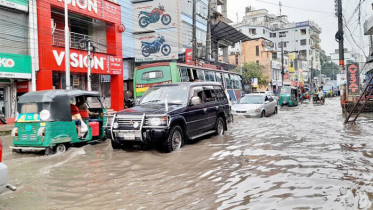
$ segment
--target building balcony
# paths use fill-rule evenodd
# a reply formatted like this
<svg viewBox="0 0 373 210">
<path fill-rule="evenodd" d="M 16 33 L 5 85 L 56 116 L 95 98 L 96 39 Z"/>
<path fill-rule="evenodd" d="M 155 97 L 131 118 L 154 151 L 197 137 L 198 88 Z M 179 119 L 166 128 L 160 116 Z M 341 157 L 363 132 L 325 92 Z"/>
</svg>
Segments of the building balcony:
<svg viewBox="0 0 373 210">
<path fill-rule="evenodd" d="M 367 35 L 373 35 L 373 14 L 364 24 L 364 34 Z"/>
<path fill-rule="evenodd" d="M 321 40 L 318 34 L 316 33 L 312 33 L 310 37 L 312 37 L 310 38 L 317 42 L 320 42 Z"/>
<path fill-rule="evenodd" d="M 321 50 L 321 48 L 319 44 L 314 44 L 310 47 L 313 49 Z"/>
<path fill-rule="evenodd" d="M 77 33 L 71 32 L 70 32 L 70 48 L 81 49 L 87 49 L 87 48 L 86 44 L 81 42 L 82 40 L 87 39 L 91 40 L 92 45 L 95 47 L 95 52 L 106 53 L 107 53 L 107 43 L 106 39 L 102 39 L 96 38 L 92 36 Z M 55 29 L 53 34 L 52 35 L 52 43 L 54 46 L 65 47 L 65 31 L 60 29 Z"/>
<path fill-rule="evenodd" d="M 322 32 L 322 28 L 317 24 L 313 21 L 309 21 L 309 25 L 312 29 L 314 31 L 317 33 L 321 33 Z"/>
</svg>

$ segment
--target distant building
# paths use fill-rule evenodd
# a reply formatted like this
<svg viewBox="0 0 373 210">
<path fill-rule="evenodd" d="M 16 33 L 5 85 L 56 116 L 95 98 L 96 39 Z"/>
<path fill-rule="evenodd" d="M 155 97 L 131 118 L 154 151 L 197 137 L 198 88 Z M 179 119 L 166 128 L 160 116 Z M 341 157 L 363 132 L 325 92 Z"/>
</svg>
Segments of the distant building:
<svg viewBox="0 0 373 210">
<path fill-rule="evenodd" d="M 319 36 L 322 31 L 318 25 L 312 21 L 306 21 L 294 23 L 288 21 L 287 16 L 283 15 L 279 16 L 273 14 L 269 14 L 268 10 L 264 9 L 255 10 L 253 7 L 246 7 L 246 13 L 241 22 L 234 25 L 234 27 L 243 33 L 254 39 L 257 38 L 262 37 L 271 41 L 274 43 L 274 57 L 280 57 L 281 48 L 282 44 L 285 53 L 295 52 L 297 59 L 307 61 L 307 69 L 302 69 L 306 75 L 310 69 L 321 70 L 320 58 L 321 48 L 319 44 L 321 40 Z M 237 49 L 233 49 L 233 51 L 237 51 Z"/>
<path fill-rule="evenodd" d="M 364 56 L 358 53 L 357 53 L 350 51 L 346 48 L 344 50 L 344 62 L 346 65 L 349 64 L 357 62 L 358 63 L 365 62 L 366 60 Z M 336 64 L 339 65 L 339 49 L 336 49 L 335 52 L 330 54 L 331 61 Z"/>
</svg>

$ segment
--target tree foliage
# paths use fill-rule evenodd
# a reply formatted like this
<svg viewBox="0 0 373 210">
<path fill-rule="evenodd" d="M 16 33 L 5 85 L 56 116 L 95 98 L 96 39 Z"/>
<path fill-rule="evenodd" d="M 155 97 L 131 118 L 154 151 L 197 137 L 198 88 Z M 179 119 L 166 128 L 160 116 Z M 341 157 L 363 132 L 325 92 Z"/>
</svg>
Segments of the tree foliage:
<svg viewBox="0 0 373 210">
<path fill-rule="evenodd" d="M 266 78 L 264 74 L 264 67 L 260 65 L 255 62 L 251 62 L 249 63 L 244 63 L 243 67 L 242 68 L 242 75 L 244 82 L 244 84 L 250 84 L 251 86 L 251 78 L 256 78 L 258 79 L 258 83 L 260 86 L 268 84 Z M 240 71 L 238 67 L 237 69 L 234 70 L 239 73 L 240 73 Z"/>
<path fill-rule="evenodd" d="M 333 62 L 327 62 L 323 64 L 321 68 L 321 73 L 327 76 L 328 78 L 329 76 L 332 80 L 336 80 L 336 76 L 339 72 L 340 71 L 340 67 L 336 64 Z"/>
</svg>

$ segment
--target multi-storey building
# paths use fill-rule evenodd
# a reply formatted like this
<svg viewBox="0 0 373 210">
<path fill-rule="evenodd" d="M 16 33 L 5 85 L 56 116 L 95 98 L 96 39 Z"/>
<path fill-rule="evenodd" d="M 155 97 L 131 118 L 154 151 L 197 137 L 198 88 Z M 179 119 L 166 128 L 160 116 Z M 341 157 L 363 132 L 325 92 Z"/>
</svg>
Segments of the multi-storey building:
<svg viewBox="0 0 373 210">
<path fill-rule="evenodd" d="M 306 21 L 294 23 L 288 21 L 287 16 L 283 15 L 277 16 L 278 15 L 269 14 L 268 10 L 264 9 L 255 10 L 253 7 L 246 7 L 246 14 L 243 18 L 243 21 L 234 25 L 234 27 L 251 38 L 258 38 L 262 37 L 272 41 L 274 44 L 275 57 L 280 57 L 282 46 L 285 53 L 296 52 L 295 57 L 298 59 L 307 61 L 308 67 L 304 69 L 305 73 L 311 69 L 319 70 L 321 69 L 320 62 L 320 55 L 321 49 L 319 44 L 321 40 L 319 35 L 322 30 L 317 24 L 312 21 Z"/>
<path fill-rule="evenodd" d="M 62 89 L 66 89 L 65 59 L 70 59 L 71 86 L 75 89 L 87 90 L 87 80 L 92 79 L 91 88 L 95 91 L 100 91 L 102 95 L 112 100 L 106 104 L 115 110 L 120 110 L 124 108 L 122 58 L 122 37 L 123 27 L 121 21 L 121 6 L 114 1 L 105 0 L 101 1 L 91 0 L 82 1 L 74 0 L 68 2 L 68 21 L 70 44 L 70 53 L 66 56 L 65 49 L 65 25 L 64 4 L 64 0 L 38 0 L 37 5 L 39 64 L 39 70 L 37 74 L 37 90 Z M 91 79 L 87 76 L 89 62 L 88 61 L 88 48 L 84 40 L 90 40 L 92 45 L 91 66 Z"/>
<path fill-rule="evenodd" d="M 38 68 L 37 63 L 37 47 L 38 49 L 37 40 L 36 7 L 36 1 L 2 0 L 0 3 L 0 59 L 0 111 L 8 118 L 8 122 L 14 121 L 16 114 L 16 105 L 17 97 L 32 89 L 35 89 L 35 76 L 31 83 L 32 73 Z"/>
</svg>

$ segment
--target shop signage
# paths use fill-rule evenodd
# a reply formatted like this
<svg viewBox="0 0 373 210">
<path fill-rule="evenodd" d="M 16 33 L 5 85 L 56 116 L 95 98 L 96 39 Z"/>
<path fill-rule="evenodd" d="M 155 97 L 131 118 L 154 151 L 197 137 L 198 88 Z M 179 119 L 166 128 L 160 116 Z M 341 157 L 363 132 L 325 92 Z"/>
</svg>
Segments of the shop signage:
<svg viewBox="0 0 373 210">
<path fill-rule="evenodd" d="M 110 74 L 115 75 L 122 74 L 122 58 L 119 56 L 115 56 L 98 53 L 94 53 L 91 57 L 90 67 L 91 66 L 92 73 L 97 74 Z M 63 50 L 59 50 L 59 48 L 54 48 L 51 53 L 48 54 L 48 56 L 44 57 L 45 61 L 41 64 L 42 68 L 46 68 L 63 71 L 65 70 L 65 53 Z M 70 52 L 70 64 L 72 72 L 87 72 L 88 68 L 88 57 L 87 52 L 71 49 Z"/>
<path fill-rule="evenodd" d="M 256 88 L 260 87 L 259 86 L 258 83 L 258 79 L 256 78 L 251 78 L 251 85 Z"/>
<path fill-rule="evenodd" d="M 302 27 L 309 26 L 309 21 L 302 21 L 304 22 L 300 22 L 296 23 L 296 27 Z"/>
<path fill-rule="evenodd" d="M 272 60 L 272 67 L 273 69 L 277 69 L 281 70 L 281 62 L 276 61 Z"/>
<path fill-rule="evenodd" d="M 11 8 L 13 9 L 27 12 L 28 10 L 28 0 L 0 0 L 0 6 L 5 6 L 3 7 Z"/>
<path fill-rule="evenodd" d="M 26 55 L 9 54 L 5 53 L 0 53 L 0 78 L 16 78 L 31 79 L 31 57 Z"/>
<path fill-rule="evenodd" d="M 185 63 L 188 63 L 192 62 L 193 58 L 192 60 L 193 54 L 193 50 L 191 49 L 186 49 L 185 54 Z"/>
<path fill-rule="evenodd" d="M 97 4 L 97 0 L 68 0 L 67 4 L 71 5 L 73 7 L 77 7 L 83 10 L 86 10 L 90 12 L 93 11 L 96 15 L 98 10 Z M 58 0 L 58 2 L 63 2 L 63 0 Z"/>
<path fill-rule="evenodd" d="M 294 60 L 295 56 L 294 53 L 291 53 L 289 59 L 289 71 L 290 73 L 294 73 L 295 71 L 295 65 Z"/>
<path fill-rule="evenodd" d="M 18 82 L 16 83 L 17 93 L 24 93 L 29 92 L 29 81 L 21 81 L 23 82 Z"/>
<path fill-rule="evenodd" d="M 83 68 L 83 64 L 85 68 L 88 68 L 88 56 L 83 56 L 82 54 L 72 53 L 70 55 L 70 64 L 72 67 L 79 68 Z M 97 56 L 93 56 L 92 60 L 91 61 L 91 68 L 93 68 L 97 70 L 100 69 L 100 70 L 104 70 L 104 58 L 102 57 L 98 58 Z M 58 66 L 61 66 L 62 62 L 63 61 L 65 56 L 65 52 L 63 51 L 62 51 L 58 53 L 57 50 L 53 50 L 53 54 L 55 59 Z"/>
<path fill-rule="evenodd" d="M 357 64 L 349 64 L 347 67 L 347 83 L 348 95 L 359 95 L 360 93 L 360 87 L 359 89 L 360 84 L 359 75 L 360 75 L 359 70 L 359 65 Z"/>
</svg>

